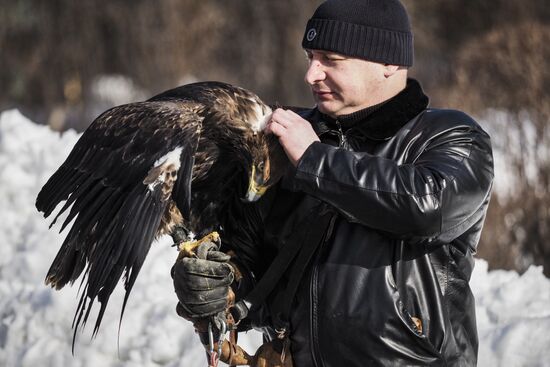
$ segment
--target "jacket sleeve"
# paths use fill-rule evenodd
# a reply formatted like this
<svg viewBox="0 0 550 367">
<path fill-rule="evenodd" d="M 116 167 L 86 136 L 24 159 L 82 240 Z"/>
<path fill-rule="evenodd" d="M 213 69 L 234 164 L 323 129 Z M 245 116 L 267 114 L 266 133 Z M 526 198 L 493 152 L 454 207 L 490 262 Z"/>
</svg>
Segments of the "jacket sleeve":
<svg viewBox="0 0 550 367">
<path fill-rule="evenodd" d="M 446 128 L 440 126 L 424 143 L 420 143 L 422 132 L 418 133 L 415 138 L 410 138 L 410 145 L 423 144 L 421 148 L 409 150 L 420 152 L 417 157 L 409 157 L 400 162 L 362 152 L 354 152 L 316 142 L 307 149 L 298 164 L 293 182 L 293 189 L 305 192 L 329 203 L 351 220 L 402 238 L 453 240 L 484 215 L 493 180 L 493 164 L 489 136 L 472 121 L 472 123 L 454 124 Z"/>
</svg>

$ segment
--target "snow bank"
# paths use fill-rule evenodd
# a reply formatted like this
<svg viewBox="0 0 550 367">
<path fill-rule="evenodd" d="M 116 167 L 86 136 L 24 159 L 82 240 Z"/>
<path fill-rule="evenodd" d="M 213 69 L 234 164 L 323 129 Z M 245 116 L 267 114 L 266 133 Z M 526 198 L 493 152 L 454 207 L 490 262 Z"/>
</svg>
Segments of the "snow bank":
<svg viewBox="0 0 550 367">
<path fill-rule="evenodd" d="M 472 289 L 476 299 L 476 314 L 480 341 L 478 366 L 550 366 L 550 280 L 543 275 L 541 267 L 532 266 L 522 275 L 512 271 L 496 270 L 489 272 L 487 262 L 483 260 L 477 260 L 471 282 Z"/>
<path fill-rule="evenodd" d="M 58 292 L 44 286 L 43 279 L 63 239 L 54 229 L 48 230 L 48 222 L 34 209 L 34 201 L 40 188 L 65 158 L 78 138 L 77 134 L 71 131 L 60 134 L 51 131 L 48 127 L 36 125 L 14 110 L 0 114 L 0 366 L 173 366 L 205 366 L 202 348 L 188 323 L 175 314 L 176 297 L 173 292 L 169 271 L 176 255 L 167 238 L 154 244 L 131 294 L 122 324 L 120 335 L 120 343 L 117 348 L 118 322 L 123 293 L 120 289 L 113 295 L 97 337 L 91 341 L 91 324 L 78 335 L 74 358 L 71 354 L 72 331 L 71 324 L 77 300 L 77 285 Z M 471 284 L 477 301 L 477 312 L 480 341 L 479 366 L 550 366 L 550 337 L 547 332 L 550 327 L 550 281 L 543 276 L 541 269 L 534 267 L 521 276 L 514 272 L 496 271 L 488 272 L 486 262 L 478 260 Z M 253 351 L 259 342 L 259 334 L 252 332 L 241 338 L 246 350 Z"/>
</svg>

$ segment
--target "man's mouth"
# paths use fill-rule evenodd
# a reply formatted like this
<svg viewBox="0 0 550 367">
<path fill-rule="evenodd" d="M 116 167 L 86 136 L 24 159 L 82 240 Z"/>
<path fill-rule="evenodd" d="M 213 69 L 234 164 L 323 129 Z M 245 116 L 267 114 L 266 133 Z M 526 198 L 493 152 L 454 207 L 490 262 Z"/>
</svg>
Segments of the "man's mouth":
<svg viewBox="0 0 550 367">
<path fill-rule="evenodd" d="M 333 99 L 333 92 L 325 90 L 313 90 L 313 93 L 315 97 L 321 100 Z"/>
</svg>

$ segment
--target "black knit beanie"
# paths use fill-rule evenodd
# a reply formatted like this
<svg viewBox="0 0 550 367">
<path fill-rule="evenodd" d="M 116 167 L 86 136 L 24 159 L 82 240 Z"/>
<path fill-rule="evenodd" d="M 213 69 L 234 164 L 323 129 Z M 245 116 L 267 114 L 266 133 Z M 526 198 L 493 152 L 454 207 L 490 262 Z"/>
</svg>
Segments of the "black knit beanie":
<svg viewBox="0 0 550 367">
<path fill-rule="evenodd" d="M 302 48 L 330 51 L 375 62 L 406 66 L 413 66 L 413 37 L 408 16 L 406 10 L 399 0 L 327 0 L 319 6 L 307 24 L 302 43 Z"/>
</svg>

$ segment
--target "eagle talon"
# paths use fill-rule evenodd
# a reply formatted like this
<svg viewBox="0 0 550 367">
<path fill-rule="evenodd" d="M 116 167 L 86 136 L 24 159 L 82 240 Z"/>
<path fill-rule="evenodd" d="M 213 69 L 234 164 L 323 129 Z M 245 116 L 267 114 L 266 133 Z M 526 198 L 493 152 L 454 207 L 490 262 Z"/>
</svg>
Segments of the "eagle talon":
<svg viewBox="0 0 550 367">
<path fill-rule="evenodd" d="M 186 241 L 179 244 L 178 247 L 179 251 L 178 260 L 184 257 L 197 257 L 195 250 L 199 247 L 202 243 L 209 242 L 215 243 L 218 247 L 222 243 L 218 232 L 214 231 L 197 240 L 191 241 Z"/>
<path fill-rule="evenodd" d="M 180 244 L 188 239 L 190 235 L 190 232 L 185 226 L 181 225 L 176 225 L 171 232 L 172 233 L 169 233 L 172 238 L 174 242 L 172 246 L 175 247 L 177 246 L 179 248 Z"/>
</svg>

